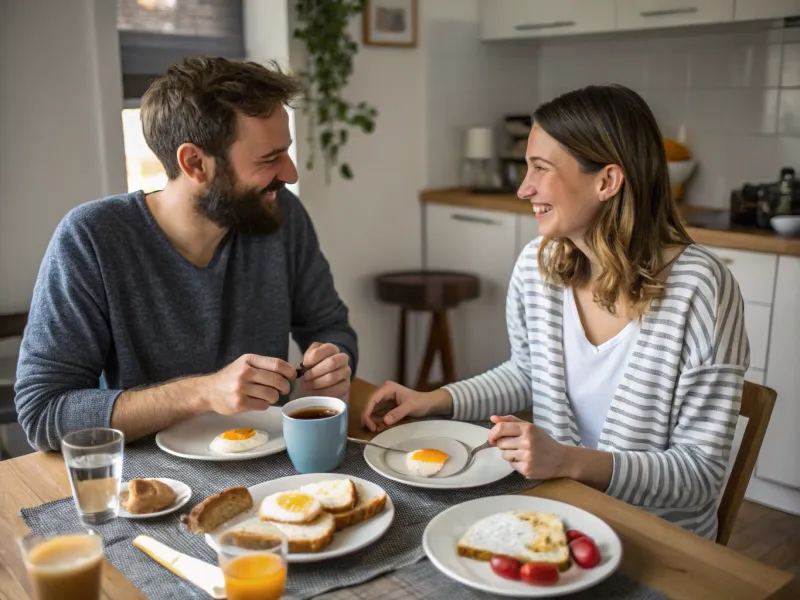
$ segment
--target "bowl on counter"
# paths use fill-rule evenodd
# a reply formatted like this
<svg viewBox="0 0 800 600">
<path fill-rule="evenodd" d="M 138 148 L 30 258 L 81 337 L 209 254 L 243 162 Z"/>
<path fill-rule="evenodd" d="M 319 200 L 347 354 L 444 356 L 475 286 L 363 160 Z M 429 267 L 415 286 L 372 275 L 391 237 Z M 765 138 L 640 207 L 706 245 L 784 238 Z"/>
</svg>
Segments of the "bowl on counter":
<svg viewBox="0 0 800 600">
<path fill-rule="evenodd" d="M 694 171 L 697 165 L 696 160 L 684 160 L 680 161 L 668 161 L 668 169 L 671 186 L 681 186 L 687 181 Z"/>
<path fill-rule="evenodd" d="M 769 220 L 772 227 L 779 235 L 789 237 L 800 237 L 800 215 L 783 215 L 773 217 Z"/>
</svg>

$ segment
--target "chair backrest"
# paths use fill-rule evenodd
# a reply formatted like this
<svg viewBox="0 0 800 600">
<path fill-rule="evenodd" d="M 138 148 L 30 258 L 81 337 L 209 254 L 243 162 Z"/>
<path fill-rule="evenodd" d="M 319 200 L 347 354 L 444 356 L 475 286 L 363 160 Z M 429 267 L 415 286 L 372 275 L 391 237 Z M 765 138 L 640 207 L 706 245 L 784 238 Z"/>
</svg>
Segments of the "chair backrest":
<svg viewBox="0 0 800 600">
<path fill-rule="evenodd" d="M 745 381 L 740 410 L 740 416 L 747 417 L 748 421 L 742 439 L 740 448 L 735 460 L 717 512 L 718 520 L 717 542 L 726 546 L 730 537 L 766 433 L 777 395 L 771 388 Z"/>
<path fill-rule="evenodd" d="M 24 329 L 27 323 L 28 313 L 19 313 L 15 314 L 0 315 L 0 339 L 15 337 L 20 337 L 24 334 Z"/>
</svg>

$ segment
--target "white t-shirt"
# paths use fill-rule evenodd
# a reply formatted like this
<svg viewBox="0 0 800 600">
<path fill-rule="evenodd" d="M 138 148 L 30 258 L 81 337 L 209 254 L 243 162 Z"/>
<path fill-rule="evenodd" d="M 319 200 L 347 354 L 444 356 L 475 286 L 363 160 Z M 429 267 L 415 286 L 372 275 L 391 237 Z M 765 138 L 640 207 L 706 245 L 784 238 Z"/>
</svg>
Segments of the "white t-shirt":
<svg viewBox="0 0 800 600">
<path fill-rule="evenodd" d="M 566 391 L 580 433 L 582 446 L 596 450 L 610 405 L 624 372 L 627 367 L 641 327 L 639 319 L 632 321 L 619 333 L 599 346 L 594 346 L 585 336 L 572 289 L 566 288 L 563 327 L 563 343 Z"/>
</svg>

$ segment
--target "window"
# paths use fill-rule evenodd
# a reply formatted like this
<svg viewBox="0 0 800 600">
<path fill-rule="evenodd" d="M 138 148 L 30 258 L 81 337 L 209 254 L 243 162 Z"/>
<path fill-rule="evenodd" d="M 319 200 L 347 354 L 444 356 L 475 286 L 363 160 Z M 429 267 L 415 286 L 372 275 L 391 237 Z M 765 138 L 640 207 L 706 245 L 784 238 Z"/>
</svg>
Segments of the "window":
<svg viewBox="0 0 800 600">
<path fill-rule="evenodd" d="M 126 163 L 128 192 L 142 190 L 147 193 L 163 189 L 167 181 L 167 177 L 162 165 L 147 145 L 144 138 L 141 125 L 139 108 L 128 108 L 122 110 L 122 118 Z"/>
</svg>

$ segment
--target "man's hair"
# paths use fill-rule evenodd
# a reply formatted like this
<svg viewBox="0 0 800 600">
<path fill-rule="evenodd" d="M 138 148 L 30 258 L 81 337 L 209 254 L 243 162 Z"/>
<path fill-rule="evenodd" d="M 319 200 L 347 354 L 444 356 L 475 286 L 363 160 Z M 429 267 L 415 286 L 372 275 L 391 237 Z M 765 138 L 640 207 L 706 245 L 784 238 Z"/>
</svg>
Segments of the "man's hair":
<svg viewBox="0 0 800 600">
<path fill-rule="evenodd" d="M 172 65 L 165 74 L 152 82 L 142 99 L 140 112 L 145 141 L 163 166 L 169 179 L 175 179 L 182 173 L 177 159 L 177 150 L 183 143 L 194 143 L 210 156 L 226 158 L 229 148 L 236 138 L 236 113 L 254 117 L 268 117 L 282 105 L 290 105 L 303 88 L 298 77 L 283 73 L 275 63 L 268 67 L 251 61 L 234 61 L 219 57 L 191 57 Z"/>
</svg>

